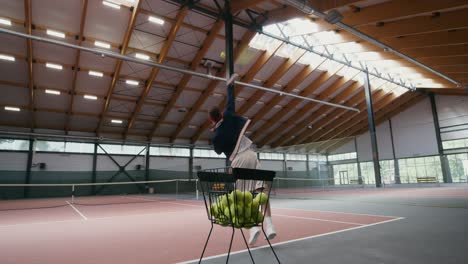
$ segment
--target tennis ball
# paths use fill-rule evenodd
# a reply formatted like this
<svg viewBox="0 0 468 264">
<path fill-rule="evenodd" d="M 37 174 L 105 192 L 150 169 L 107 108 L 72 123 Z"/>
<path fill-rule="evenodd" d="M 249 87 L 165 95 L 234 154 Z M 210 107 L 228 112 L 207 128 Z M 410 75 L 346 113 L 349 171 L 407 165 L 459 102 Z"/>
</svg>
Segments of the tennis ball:
<svg viewBox="0 0 468 264">
<path fill-rule="evenodd" d="M 261 223 L 263 220 L 263 214 L 260 212 L 258 212 L 258 213 L 255 220 L 257 224 L 258 223 Z"/>
<path fill-rule="evenodd" d="M 224 209 L 224 215 L 228 218 L 226 219 L 230 219 L 231 216 L 235 216 L 233 215 L 231 215 L 230 208 L 226 206 Z"/>
<path fill-rule="evenodd" d="M 249 204 L 245 204 L 244 209 L 244 216 L 247 220 L 248 219 L 251 217 L 252 211 L 252 203 L 247 203 Z"/>
<path fill-rule="evenodd" d="M 223 50 L 220 54 L 220 57 L 224 62 L 225 58 L 225 53 Z"/>
<path fill-rule="evenodd" d="M 241 217 L 243 215 L 243 211 L 244 211 L 243 205 L 241 205 L 231 204 L 230 208 L 231 212 L 231 216 L 232 215 L 236 217 Z"/>
<path fill-rule="evenodd" d="M 228 196 L 226 195 L 222 195 L 224 196 L 220 196 L 218 199 L 218 203 L 219 203 L 223 206 L 227 207 L 228 205 Z"/>
<path fill-rule="evenodd" d="M 266 204 L 268 200 L 268 196 L 264 193 L 260 193 L 256 196 L 255 200 L 256 199 L 258 200 L 260 205 L 264 205 Z"/>
<path fill-rule="evenodd" d="M 256 212 L 254 211 L 259 211 L 259 201 L 256 199 L 255 199 L 252 201 L 251 208 L 252 213 Z"/>
<path fill-rule="evenodd" d="M 243 191 L 245 192 L 241 192 L 238 197 L 238 200 L 240 200 L 246 204 L 249 203 L 251 203 L 253 199 L 253 194 L 248 191 Z"/>
<path fill-rule="evenodd" d="M 213 204 L 211 205 L 211 209 L 210 211 L 212 212 L 210 212 L 212 216 L 217 217 L 219 213 L 217 204 Z"/>
</svg>

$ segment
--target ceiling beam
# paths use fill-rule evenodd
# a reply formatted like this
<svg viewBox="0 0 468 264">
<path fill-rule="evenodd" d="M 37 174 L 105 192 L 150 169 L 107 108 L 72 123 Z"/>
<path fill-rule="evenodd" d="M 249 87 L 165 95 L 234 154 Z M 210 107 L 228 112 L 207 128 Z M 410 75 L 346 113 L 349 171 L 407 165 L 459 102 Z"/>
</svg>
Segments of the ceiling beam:
<svg viewBox="0 0 468 264">
<path fill-rule="evenodd" d="M 295 89 L 315 71 L 316 67 L 310 66 L 312 65 L 307 65 L 295 76 L 287 84 L 283 89 L 284 92 L 291 93 Z M 270 111 L 284 99 L 281 95 L 275 95 L 272 99 L 259 110 L 251 119 L 251 123 L 254 124 L 263 118 Z"/>
<path fill-rule="evenodd" d="M 68 105 L 69 105 L 68 109 L 68 113 L 73 111 L 74 94 L 75 95 L 77 81 L 78 75 L 78 70 L 80 62 L 80 60 L 81 50 L 76 50 L 75 61 L 73 69 L 73 77 L 71 91 L 69 100 Z M 83 41 L 83 35 L 85 24 L 87 10 L 88 0 L 82 0 L 81 3 L 81 12 L 80 25 L 80 29 L 78 37 L 78 41 L 77 45 L 81 46 Z M 65 133 L 68 134 L 68 132 L 70 124 L 70 120 L 69 116 L 67 116 L 65 122 Z"/>
<path fill-rule="evenodd" d="M 282 135 L 279 133 L 290 130 L 282 136 L 272 144 L 271 143 L 272 147 L 276 147 L 283 144 L 283 142 L 291 139 L 297 132 L 301 131 L 307 128 L 307 126 L 315 120 L 311 118 L 306 118 L 300 122 L 296 125 L 296 121 L 303 119 L 306 115 L 312 111 L 319 111 L 320 113 L 328 111 L 329 108 L 322 108 L 326 105 L 317 104 L 313 103 L 307 103 L 301 110 L 297 112 L 290 118 L 286 122 L 281 125 L 282 129 L 279 131 L 275 130 L 277 135 Z M 317 99 L 323 101 L 331 101 L 331 96 L 339 90 L 343 89 L 343 87 L 347 85 L 349 81 L 355 82 L 354 80 L 341 77 L 340 78 L 318 95 Z"/>
<path fill-rule="evenodd" d="M 247 70 L 245 75 L 241 77 L 240 81 L 248 83 L 254 80 L 254 79 L 257 74 L 263 67 L 273 56 L 279 48 L 281 46 L 279 45 L 271 51 L 261 51 L 261 54 L 255 61 L 251 66 L 249 70 Z M 171 138 L 171 142 L 175 140 L 176 137 L 188 123 L 192 119 L 194 114 L 191 116 L 185 117 L 183 121 L 179 125 Z M 199 128 L 192 137 L 193 142 L 196 142 L 203 132 L 211 125 L 209 121 L 205 121 Z M 242 100 L 247 100 L 247 98 L 241 97 L 239 96 L 244 87 L 238 85 L 235 89 L 235 97 L 244 99 Z M 218 105 L 219 109 L 223 109 L 225 106 L 226 100 L 224 97 L 220 104 Z M 197 105 L 199 110 L 202 105 Z M 225 95 L 225 91 L 223 94 Z"/>
<path fill-rule="evenodd" d="M 279 120 L 280 120 L 289 113 L 296 111 L 296 107 L 301 103 L 305 101 L 299 98 L 295 98 L 290 101 L 286 107 L 275 113 L 275 118 L 264 124 L 256 131 L 249 137 L 255 142 L 262 136 L 266 136 L 256 144 L 259 146 L 264 146 L 268 142 L 274 137 L 278 135 L 278 134 L 274 132 L 267 134 L 268 130 L 273 126 L 278 124 Z M 328 81 L 331 78 L 342 68 L 338 68 L 333 72 L 324 72 L 313 81 L 304 89 L 299 93 L 300 96 L 309 97 L 313 95 L 315 91 Z M 281 125 L 278 129 L 282 131 L 283 131 Z"/>
<path fill-rule="evenodd" d="M 28 74 L 29 100 L 29 108 L 34 110 L 35 102 L 34 82 L 33 61 L 33 45 L 31 39 L 27 39 L 27 52 Z M 26 33 L 32 35 L 32 11 L 31 0 L 24 0 L 25 14 L 26 21 L 25 22 L 26 29 Z M 30 111 L 30 121 L 31 131 L 34 131 L 35 125 L 35 116 L 34 111 Z"/>
<path fill-rule="evenodd" d="M 159 64 L 164 62 L 169 51 L 174 41 L 177 36 L 177 32 L 178 32 L 189 10 L 187 6 L 184 6 L 178 13 L 176 17 L 176 22 L 172 26 L 169 33 L 166 41 L 161 49 L 160 54 L 157 61 Z M 143 92 L 138 100 L 137 104 L 128 122 L 128 124 L 125 130 L 124 135 L 125 136 L 133 126 L 135 121 L 136 116 L 140 113 L 144 101 L 146 97 L 151 90 L 152 86 L 158 75 L 160 71 L 160 68 L 153 68 L 148 79 L 145 84 L 145 88 Z"/>
<path fill-rule="evenodd" d="M 232 13 L 236 13 L 244 9 L 247 9 L 256 5 L 260 3 L 266 1 L 264 0 L 237 0 L 232 2 L 232 8 L 231 6 L 232 12 Z"/>
<path fill-rule="evenodd" d="M 191 119 L 204 103 L 213 92 L 216 88 L 220 82 L 216 80 L 212 80 L 208 85 L 194 104 L 191 109 L 186 115 L 181 123 L 182 124 L 188 124 Z M 248 47 L 248 45 L 255 35 L 256 33 L 252 31 L 247 31 L 243 36 L 241 40 L 236 47 L 234 51 L 234 61 L 236 61 L 239 57 Z M 217 76 L 224 77 L 225 73 L 225 65 L 218 73 Z"/>
<path fill-rule="evenodd" d="M 207 35 L 201 47 L 197 53 L 193 61 L 189 66 L 190 70 L 195 71 L 213 43 L 214 43 L 215 37 L 221 30 L 224 25 L 224 20 L 218 20 L 213 26 Z M 167 116 L 184 90 L 186 90 L 186 86 L 192 77 L 193 76 L 188 74 L 184 74 L 176 87 L 174 93 L 169 101 L 163 110 L 160 115 L 160 120 L 166 120 Z M 151 138 L 159 127 L 159 123 L 155 123 L 149 135 L 149 141 Z"/>
<path fill-rule="evenodd" d="M 329 112 L 336 109 L 327 105 L 324 105 L 318 109 L 309 117 L 308 117 L 295 126 L 295 128 L 289 134 L 285 135 L 286 140 L 291 139 L 284 145 L 295 145 L 301 142 L 310 135 L 310 131 L 308 125 L 312 124 L 312 129 L 316 127 L 317 121 L 328 119 L 327 116 L 332 117 L 334 116 L 329 114 Z M 354 94 L 362 88 L 362 86 L 359 82 L 355 82 L 347 88 L 337 96 L 330 101 L 333 103 L 339 103 L 343 104 L 350 96 Z"/>
<path fill-rule="evenodd" d="M 415 35 L 425 33 L 431 33 L 440 31 L 444 31 L 456 29 L 468 28 L 468 19 L 466 19 L 466 14 L 468 9 L 459 9 L 461 10 L 450 11 L 438 13 L 437 15 L 431 14 L 392 21 L 362 26 L 357 28 L 362 32 L 372 37 L 377 39 L 410 35 Z"/>
<path fill-rule="evenodd" d="M 295 64 L 304 54 L 303 52 L 302 54 L 293 58 L 288 58 L 270 75 L 269 79 L 264 82 L 261 86 L 268 88 L 272 88 Z M 243 115 L 247 113 L 250 109 L 253 106 L 259 101 L 266 92 L 261 90 L 256 90 L 253 95 L 248 98 L 236 112 L 239 115 Z"/>
<path fill-rule="evenodd" d="M 110 86 L 107 92 L 106 100 L 100 114 L 101 116 L 96 130 L 96 134 L 100 135 L 99 134 L 104 121 L 105 116 L 104 116 L 109 107 L 113 92 L 115 88 L 116 84 L 120 77 L 120 73 L 123 61 L 118 59 L 115 66 L 114 72 Z M 133 30 L 138 14 L 140 10 L 142 1 L 138 1 L 137 7 L 134 7 L 131 15 L 129 19 L 128 25 L 121 47 L 120 54 L 124 55 L 126 54 Z"/>
<path fill-rule="evenodd" d="M 432 13 L 449 9 L 465 8 L 468 4 L 468 0 L 446 0 L 442 1 L 438 0 L 425 0 L 424 2 L 418 1 L 394 0 L 378 4 L 369 6 L 361 9 L 357 12 L 347 12 L 343 14 L 344 17 L 342 22 L 351 26 L 361 25 L 397 19 L 398 18 L 403 18 L 415 16 L 425 13 Z"/>
</svg>

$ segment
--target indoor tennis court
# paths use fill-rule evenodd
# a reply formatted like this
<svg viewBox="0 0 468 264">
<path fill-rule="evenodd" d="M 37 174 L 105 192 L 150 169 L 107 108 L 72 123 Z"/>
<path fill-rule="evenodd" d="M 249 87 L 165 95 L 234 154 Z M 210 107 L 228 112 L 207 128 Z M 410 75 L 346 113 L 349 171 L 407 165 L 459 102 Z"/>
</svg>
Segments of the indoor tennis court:
<svg viewBox="0 0 468 264">
<path fill-rule="evenodd" d="M 468 39 L 467 0 L 439 1 L 365 0 L 0 0 L 0 169 L 0 264 L 188 263 L 340 263 L 363 264 L 404 263 L 468 263 L 468 227 Z"/>
</svg>

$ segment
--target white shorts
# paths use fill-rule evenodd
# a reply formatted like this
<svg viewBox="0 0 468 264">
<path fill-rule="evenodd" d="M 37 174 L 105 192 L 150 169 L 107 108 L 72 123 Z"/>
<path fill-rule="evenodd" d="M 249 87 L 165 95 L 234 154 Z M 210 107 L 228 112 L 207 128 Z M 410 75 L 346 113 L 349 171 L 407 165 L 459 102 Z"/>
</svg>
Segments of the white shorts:
<svg viewBox="0 0 468 264">
<path fill-rule="evenodd" d="M 231 168 L 239 168 L 256 169 L 260 169 L 260 163 L 255 152 L 251 148 L 237 154 L 233 160 L 231 164 Z M 268 190 L 269 186 L 262 181 L 248 180 L 238 180 L 237 184 L 239 189 L 247 191 L 253 191 L 263 187 Z"/>
</svg>

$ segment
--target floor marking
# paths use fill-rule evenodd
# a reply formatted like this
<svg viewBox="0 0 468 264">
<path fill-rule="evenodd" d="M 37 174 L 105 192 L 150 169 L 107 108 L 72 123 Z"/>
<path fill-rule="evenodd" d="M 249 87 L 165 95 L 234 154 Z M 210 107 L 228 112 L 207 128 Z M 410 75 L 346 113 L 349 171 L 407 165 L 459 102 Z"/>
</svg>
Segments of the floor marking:
<svg viewBox="0 0 468 264">
<path fill-rule="evenodd" d="M 75 206 L 68 201 L 66 201 L 71 207 L 73 209 L 85 220 L 88 220 L 88 218 L 81 213 Z"/>
<path fill-rule="evenodd" d="M 392 219 L 384 221 L 371 224 L 354 227 L 335 231 L 320 234 L 307 237 L 280 242 L 272 244 L 272 246 L 277 246 L 296 242 L 314 238 L 330 235 L 344 232 L 363 228 L 367 227 L 386 223 L 396 221 L 403 219 L 405 219 L 403 217 L 399 217 L 399 218 Z M 215 259 L 220 257 L 227 256 L 227 252 L 223 254 L 208 257 L 204 257 L 203 260 Z M 200 260 L 199 259 L 198 257 L 197 259 L 195 259 L 183 262 L 179 262 L 176 264 L 183 264 L 196 263 Z M 246 249 L 238 251 L 232 252 L 231 251 L 230 255 L 236 255 L 242 253 L 247 252 L 247 249 Z M 250 251 L 254 251 L 260 249 L 269 247 L 268 243 L 267 245 L 262 246 L 253 248 L 250 248 Z"/>
<path fill-rule="evenodd" d="M 345 224 L 360 226 L 366 225 L 367 224 L 362 224 L 358 223 L 348 222 L 340 221 L 330 220 L 315 218 L 303 217 L 295 216 L 285 215 L 277 214 L 273 214 L 273 216 L 277 216 L 281 217 L 292 218 L 300 219 L 311 220 L 318 221 L 329 222 Z"/>
<path fill-rule="evenodd" d="M 280 209 L 291 210 L 295 210 L 311 212 L 321 212 L 326 213 L 345 214 L 357 215 L 366 216 L 382 217 L 393 218 L 402 218 L 398 216 L 379 215 L 371 214 L 353 213 L 348 212 L 330 211 L 319 210 L 309 209 L 304 209 L 292 208 L 276 207 L 272 207 L 272 209 Z"/>
</svg>

